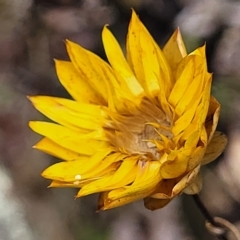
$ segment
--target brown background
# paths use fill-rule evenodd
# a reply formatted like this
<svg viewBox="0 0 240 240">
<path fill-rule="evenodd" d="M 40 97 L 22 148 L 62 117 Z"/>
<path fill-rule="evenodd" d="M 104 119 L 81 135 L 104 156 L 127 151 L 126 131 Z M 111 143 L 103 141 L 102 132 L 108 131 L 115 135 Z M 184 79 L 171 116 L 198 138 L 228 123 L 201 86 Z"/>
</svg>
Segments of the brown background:
<svg viewBox="0 0 240 240">
<path fill-rule="evenodd" d="M 144 209 L 141 202 L 104 212 L 95 213 L 96 195 L 74 200 L 75 189 L 47 189 L 49 182 L 40 177 L 41 170 L 57 160 L 30 147 L 41 138 L 28 129 L 28 120 L 45 118 L 35 111 L 25 96 L 40 94 L 69 97 L 58 81 L 54 69 L 53 58 L 67 59 L 64 43 L 65 38 L 76 42 L 98 54 L 105 59 L 101 38 L 101 30 L 104 24 L 108 23 L 124 49 L 126 33 L 131 13 L 130 7 L 133 7 L 161 47 L 177 26 L 180 26 L 189 51 L 207 42 L 207 50 L 209 70 L 214 72 L 213 94 L 222 103 L 222 108 L 219 129 L 229 135 L 229 145 L 224 154 L 216 161 L 203 169 L 204 186 L 200 196 L 214 216 L 222 216 L 240 226 L 240 84 L 240 1 L 220 0 L 112 0 L 0 0 L 0 240 L 168 240 L 202 240 L 215 239 L 204 230 L 204 220 L 189 196 L 180 196 L 164 209 L 153 212 Z"/>
</svg>

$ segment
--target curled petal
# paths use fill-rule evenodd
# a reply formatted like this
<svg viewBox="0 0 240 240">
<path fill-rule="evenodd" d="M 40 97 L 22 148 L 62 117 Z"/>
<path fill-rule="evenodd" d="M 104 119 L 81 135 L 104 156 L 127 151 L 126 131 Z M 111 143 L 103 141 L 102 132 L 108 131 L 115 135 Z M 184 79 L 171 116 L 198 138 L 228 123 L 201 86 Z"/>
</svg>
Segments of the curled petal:
<svg viewBox="0 0 240 240">
<path fill-rule="evenodd" d="M 197 176 L 200 169 L 200 165 L 199 164 L 196 168 L 191 171 L 178 182 L 174 187 L 172 191 L 172 197 L 173 197 L 179 194 L 194 181 L 195 177 Z"/>
<path fill-rule="evenodd" d="M 224 150 L 226 147 L 228 141 L 226 135 L 225 135 L 222 133 L 217 131 L 217 132 L 214 133 L 212 138 L 210 142 L 207 147 L 206 151 L 202 159 L 201 164 L 203 165 L 207 164 L 211 162 L 220 156 L 220 155 Z"/>
<path fill-rule="evenodd" d="M 162 208 L 168 204 L 171 200 L 172 199 L 157 199 L 149 197 L 145 198 L 144 199 L 144 204 L 145 208 L 146 208 L 153 211 L 154 210 L 156 210 Z"/>
</svg>

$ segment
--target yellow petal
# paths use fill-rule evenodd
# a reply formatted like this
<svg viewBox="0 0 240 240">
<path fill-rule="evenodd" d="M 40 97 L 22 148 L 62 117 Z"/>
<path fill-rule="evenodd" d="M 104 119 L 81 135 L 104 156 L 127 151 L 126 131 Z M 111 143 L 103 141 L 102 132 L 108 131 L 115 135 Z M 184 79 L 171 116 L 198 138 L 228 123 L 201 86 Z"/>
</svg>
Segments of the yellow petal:
<svg viewBox="0 0 240 240">
<path fill-rule="evenodd" d="M 81 182 L 77 180 L 73 182 L 68 182 L 53 180 L 49 186 L 47 187 L 51 188 L 53 187 L 60 188 L 70 188 L 68 187 L 75 188 L 80 188 L 86 184 L 87 184 L 93 181 L 94 180 L 93 179 L 90 180 L 82 180 Z M 95 180 L 99 178 L 96 177 L 96 179 L 94 179 Z"/>
<path fill-rule="evenodd" d="M 186 171 L 187 167 L 187 162 L 190 157 L 193 150 L 190 148 L 181 148 L 183 149 L 176 150 L 176 158 L 173 160 L 168 160 L 163 163 L 162 164 L 160 168 L 160 174 L 163 179 L 169 179 L 178 177 L 182 175 Z"/>
<path fill-rule="evenodd" d="M 195 149 L 198 143 L 200 135 L 200 131 L 199 130 L 195 130 L 197 131 L 191 132 L 193 133 L 189 136 L 184 145 L 184 148 L 187 149 L 192 148 L 190 149 Z"/>
<path fill-rule="evenodd" d="M 93 103 L 102 105 L 105 103 L 102 97 L 95 91 L 93 87 L 91 87 L 84 77 L 76 70 L 74 66 L 71 62 L 65 61 L 55 60 L 55 64 L 56 70 L 59 80 L 64 87 L 75 100 L 80 102 L 87 103 Z"/>
<path fill-rule="evenodd" d="M 204 88 L 202 100 L 202 109 L 201 114 L 199 120 L 199 124 L 201 124 L 201 125 L 205 123 L 209 107 L 210 102 L 210 98 L 212 79 L 212 75 L 210 75 L 209 79 L 207 79 L 205 88 Z"/>
<path fill-rule="evenodd" d="M 85 104 L 79 103 L 75 101 L 70 100 L 61 98 L 41 96 L 37 96 L 35 97 L 29 97 L 36 109 L 45 115 L 52 120 L 65 126 L 71 129 L 78 131 L 87 132 L 83 129 L 90 130 L 96 130 L 102 127 L 106 121 L 106 115 L 100 106 L 89 104 Z"/>
<path fill-rule="evenodd" d="M 139 96 L 139 95 L 143 94 L 143 89 L 137 80 L 127 62 L 117 41 L 113 35 L 106 26 L 105 26 L 102 33 L 103 44 L 105 49 L 106 54 L 111 65 L 116 72 L 116 76 L 117 78 L 120 74 L 121 78 L 117 79 L 120 81 L 120 85 L 121 87 L 126 89 L 135 96 Z"/>
<path fill-rule="evenodd" d="M 88 83 L 91 87 L 97 91 L 100 96 L 104 99 L 105 103 L 108 103 L 108 96 L 106 90 L 107 86 L 106 81 L 106 73 L 113 83 L 114 82 L 117 86 L 117 82 L 115 78 L 109 65 L 101 59 L 96 55 L 89 51 L 83 48 L 77 44 L 70 41 L 66 41 L 67 50 L 69 54 L 69 56 L 74 66 L 81 75 Z"/>
<path fill-rule="evenodd" d="M 112 200 L 116 200 L 122 198 L 134 196 L 138 195 L 142 198 L 147 196 L 151 193 L 152 193 L 156 186 L 160 181 L 161 177 L 159 173 L 160 164 L 158 161 L 154 161 L 148 162 L 139 161 L 138 166 L 138 170 L 136 178 L 134 182 L 129 186 L 124 187 L 114 190 L 109 193 L 108 198 Z"/>
<path fill-rule="evenodd" d="M 81 197 L 87 195 L 97 192 L 109 191 L 110 190 L 124 186 L 128 185 L 133 182 L 136 177 L 137 167 L 136 163 L 138 158 L 139 157 L 135 158 L 124 159 L 123 162 L 117 170 L 116 172 L 112 173 L 112 174 L 102 178 L 91 183 L 86 185 L 78 192 L 77 197 Z"/>
<path fill-rule="evenodd" d="M 70 150 L 61 146 L 47 138 L 43 138 L 42 140 L 37 143 L 34 147 L 35 148 L 51 155 L 64 160 L 68 161 L 89 158 L 76 152 Z"/>
<path fill-rule="evenodd" d="M 181 117 L 175 122 L 172 132 L 173 131 L 174 135 L 176 135 L 180 133 L 184 128 L 184 127 L 188 127 L 187 128 L 184 133 L 183 138 L 186 139 L 191 132 L 197 130 L 197 129 L 200 131 L 206 120 L 207 112 L 208 112 L 210 96 L 211 82 L 212 78 L 210 77 L 207 82 L 206 82 L 200 99 L 200 103 L 198 105 L 198 99 L 197 100 L 194 105 L 183 113 L 183 116 L 179 116 Z M 194 118 L 192 119 L 193 114 L 194 114 Z M 191 123 L 190 125 L 190 121 L 191 119 Z M 197 109 L 196 106 L 197 104 L 198 106 L 197 105 Z"/>
<path fill-rule="evenodd" d="M 200 165 L 198 165 L 195 169 L 191 171 L 178 182 L 174 187 L 172 191 L 172 197 L 173 197 L 181 193 L 186 187 L 190 185 L 193 181 L 197 175 L 200 169 Z"/>
<path fill-rule="evenodd" d="M 196 99 L 195 103 L 188 109 L 176 120 L 172 129 L 174 136 L 176 136 L 184 130 L 184 133 L 182 138 L 187 139 L 192 132 L 198 129 L 198 127 L 195 123 L 193 126 L 194 129 L 192 129 L 192 125 L 190 125 L 193 119 L 200 101 L 200 99 Z M 189 130 L 188 127 L 191 127 Z"/>
<path fill-rule="evenodd" d="M 194 72 L 195 72 L 194 59 L 195 56 L 187 56 L 185 60 L 186 60 L 186 64 L 184 60 L 184 68 L 180 76 L 176 76 L 176 81 L 171 92 L 168 100 L 171 105 L 175 108 L 177 104 L 184 94 L 187 89 L 188 89 L 190 84 L 193 80 Z"/>
<path fill-rule="evenodd" d="M 159 83 L 159 72 L 163 69 L 160 69 L 160 65 L 157 54 L 158 49 L 154 46 L 152 42 L 153 40 L 149 38 L 149 35 L 144 32 L 140 32 L 139 34 L 140 46 L 141 58 L 144 75 L 143 76 L 143 85 L 148 95 L 154 98 L 156 94 L 157 93 L 158 93 L 160 88 Z"/>
<path fill-rule="evenodd" d="M 168 97 L 169 92 L 172 87 L 172 81 L 171 76 L 170 69 L 166 60 L 162 52 L 157 45 L 145 27 L 141 22 L 134 11 L 132 11 L 132 17 L 129 26 L 126 45 L 127 49 L 127 58 L 129 63 L 135 74 L 135 75 L 147 94 L 153 96 L 154 92 L 160 88 L 164 88 L 165 93 Z M 158 80 L 165 84 L 159 85 Z"/>
<path fill-rule="evenodd" d="M 29 123 L 30 128 L 36 132 L 48 138 L 54 142 L 65 148 L 69 149 L 72 151 L 82 154 L 88 155 L 92 155 L 98 151 L 105 148 L 109 147 L 109 143 L 105 141 L 101 141 L 102 136 L 97 136 L 99 135 L 96 131 L 96 136 L 94 132 L 87 134 L 81 134 L 80 132 L 74 131 L 70 129 L 57 124 L 45 122 L 33 122 L 33 121 Z M 100 140 L 95 140 L 95 139 L 99 139 Z"/>
<path fill-rule="evenodd" d="M 187 55 L 186 49 L 181 34 L 179 27 L 173 34 L 166 44 L 165 45 L 163 49 L 163 52 L 165 57 L 168 62 L 170 67 L 171 67 L 172 71 L 175 71 L 179 62 Z"/>
<path fill-rule="evenodd" d="M 101 161 L 112 151 L 108 149 L 105 149 L 107 150 L 97 152 L 97 153 L 90 158 L 86 158 L 84 159 L 71 161 L 67 162 L 63 162 L 57 163 L 49 167 L 43 171 L 42 176 L 46 178 L 55 180 L 59 181 L 70 182 L 74 182 L 76 181 L 81 182 L 81 180 L 86 180 L 84 179 L 99 177 L 115 169 L 116 169 L 116 163 L 111 162 L 107 162 L 101 163 Z"/>
<path fill-rule="evenodd" d="M 180 97 L 177 101 L 176 108 L 175 106 L 175 111 L 178 116 L 181 116 L 184 112 L 189 106 L 191 107 L 194 102 L 202 96 L 202 92 L 204 88 L 207 81 L 205 83 L 204 80 L 204 74 L 203 67 L 204 63 L 201 61 L 201 57 L 197 56 L 189 56 L 190 60 L 194 65 L 195 66 L 191 67 L 191 64 L 187 66 L 190 66 L 189 70 L 186 66 L 186 70 L 185 72 L 185 68 L 183 72 L 177 81 L 182 81 L 186 83 L 184 84 L 187 84 L 182 92 L 180 91 L 178 87 L 176 90 L 181 92 Z M 190 76 L 192 77 L 192 82 L 188 77 L 184 77 L 185 73 L 187 74 L 188 71 Z M 178 84 L 181 86 L 185 85 L 182 83 L 183 84 Z M 199 73 L 196 73 L 198 69 Z M 174 92 L 173 95 L 174 97 Z"/>
<path fill-rule="evenodd" d="M 191 52 L 189 55 L 197 55 L 201 57 L 202 57 L 202 58 L 205 62 L 206 58 L 206 42 L 203 46 L 199 47 Z"/>
<path fill-rule="evenodd" d="M 197 194 L 201 188 L 201 181 L 199 173 L 200 166 L 209 162 L 218 156 L 226 146 L 227 141 L 225 136 L 215 132 L 219 116 L 220 104 L 210 95 L 212 76 L 207 70 L 205 46 L 194 50 L 188 56 L 179 30 L 174 33 L 162 51 L 133 11 L 126 42 L 127 56 L 126 60 L 119 44 L 112 33 L 105 26 L 102 32 L 103 43 L 110 65 L 94 54 L 72 42 L 66 40 L 66 46 L 71 61 L 56 61 L 56 68 L 60 81 L 76 101 L 52 97 L 30 97 L 35 108 L 56 123 L 44 122 L 30 122 L 30 127 L 36 132 L 45 137 L 35 147 L 54 156 L 61 158 L 66 161 L 52 165 L 42 173 L 43 177 L 53 180 L 50 187 L 70 187 L 79 188 L 78 197 L 100 192 L 98 210 L 111 209 L 143 198 L 146 208 L 153 210 L 163 207 L 172 199 L 184 191 L 189 194 Z"/>
<path fill-rule="evenodd" d="M 220 155 L 224 150 L 226 147 L 228 141 L 226 135 L 223 134 L 223 133 L 216 131 L 218 132 L 215 132 L 210 142 L 207 147 L 206 151 L 203 158 L 202 159 L 202 165 L 203 165 L 207 164 L 211 162 L 220 156 Z"/>
</svg>

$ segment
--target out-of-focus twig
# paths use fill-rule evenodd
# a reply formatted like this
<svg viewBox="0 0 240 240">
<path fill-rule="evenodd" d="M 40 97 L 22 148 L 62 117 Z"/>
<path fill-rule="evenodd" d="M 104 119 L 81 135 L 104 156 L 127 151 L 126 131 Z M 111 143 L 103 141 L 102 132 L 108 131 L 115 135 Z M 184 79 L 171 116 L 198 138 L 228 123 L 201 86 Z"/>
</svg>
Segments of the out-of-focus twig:
<svg viewBox="0 0 240 240">
<path fill-rule="evenodd" d="M 240 240 L 240 234 L 238 230 L 235 225 L 234 225 L 225 219 L 218 217 L 214 217 L 214 221 L 218 224 L 224 228 L 229 232 L 231 232 L 231 233 L 234 238 L 234 240 Z M 210 222 L 206 222 L 206 227 L 210 233 L 216 234 L 215 231 L 216 231 L 216 227 L 211 224 Z"/>
<path fill-rule="evenodd" d="M 211 224 L 212 227 L 210 228 L 207 227 L 208 231 L 212 234 L 213 234 L 220 240 L 228 240 L 226 236 L 226 231 L 225 226 L 223 226 L 216 221 L 215 220 L 212 216 L 208 211 L 205 206 L 200 199 L 198 194 L 197 194 L 192 195 L 192 196 L 196 204 L 201 212 L 207 220 L 208 223 Z M 209 230 L 211 229 L 212 231 Z"/>
</svg>

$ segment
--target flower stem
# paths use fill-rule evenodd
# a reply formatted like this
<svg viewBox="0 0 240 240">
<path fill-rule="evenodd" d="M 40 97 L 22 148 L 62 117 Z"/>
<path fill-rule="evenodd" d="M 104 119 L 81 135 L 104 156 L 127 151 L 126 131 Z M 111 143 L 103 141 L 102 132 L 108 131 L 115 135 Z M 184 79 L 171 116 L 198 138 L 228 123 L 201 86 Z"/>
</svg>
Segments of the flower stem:
<svg viewBox="0 0 240 240">
<path fill-rule="evenodd" d="M 216 229 L 221 229 L 223 230 L 222 233 L 216 234 L 216 237 L 220 240 L 227 240 L 226 236 L 225 235 L 225 231 L 222 226 L 217 223 L 207 209 L 199 197 L 199 195 L 197 194 L 193 194 L 195 195 L 192 195 L 194 201 L 198 207 L 202 214 L 206 219 L 212 226 L 218 228 Z"/>
</svg>

